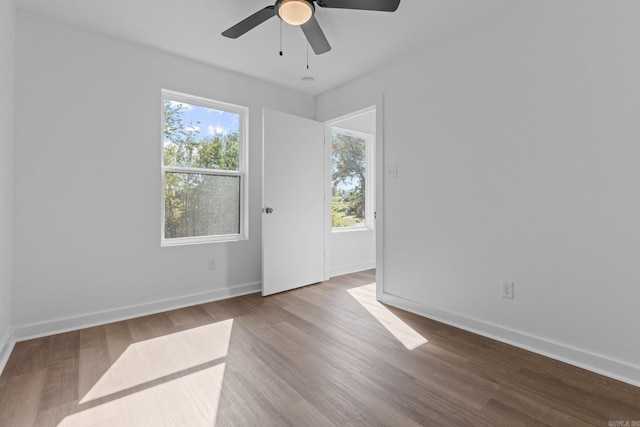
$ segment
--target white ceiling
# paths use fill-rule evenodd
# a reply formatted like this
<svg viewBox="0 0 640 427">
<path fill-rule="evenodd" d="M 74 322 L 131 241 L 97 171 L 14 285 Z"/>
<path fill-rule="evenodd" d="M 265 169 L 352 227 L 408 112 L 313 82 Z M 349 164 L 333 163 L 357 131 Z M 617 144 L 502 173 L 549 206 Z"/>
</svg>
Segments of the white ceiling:
<svg viewBox="0 0 640 427">
<path fill-rule="evenodd" d="M 393 13 L 336 9 L 316 8 L 316 17 L 332 47 L 330 52 L 317 56 L 309 49 L 310 70 L 306 69 L 307 45 L 302 30 L 283 23 L 283 56 L 279 56 L 279 19 L 273 18 L 235 40 L 221 36 L 221 32 L 260 9 L 275 2 L 268 0 L 15 0 L 18 8 L 37 13 L 91 30 L 172 53 L 275 83 L 310 94 L 317 94 L 335 87 L 384 64 L 409 54 L 417 49 L 463 30 L 511 7 L 524 4 L 528 0 L 401 0 L 398 10 Z M 313 76 L 314 83 L 302 82 L 302 76 Z"/>
</svg>

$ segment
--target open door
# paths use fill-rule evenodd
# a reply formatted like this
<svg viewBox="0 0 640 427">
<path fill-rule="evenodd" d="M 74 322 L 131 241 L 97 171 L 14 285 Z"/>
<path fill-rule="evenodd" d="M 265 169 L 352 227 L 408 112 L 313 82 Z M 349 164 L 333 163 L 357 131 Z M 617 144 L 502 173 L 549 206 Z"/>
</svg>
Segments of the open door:
<svg viewBox="0 0 640 427">
<path fill-rule="evenodd" d="M 265 296 L 325 280 L 325 189 L 324 124 L 319 122 L 271 110 L 263 109 L 263 202 L 262 225 L 263 263 L 262 292 Z"/>
</svg>

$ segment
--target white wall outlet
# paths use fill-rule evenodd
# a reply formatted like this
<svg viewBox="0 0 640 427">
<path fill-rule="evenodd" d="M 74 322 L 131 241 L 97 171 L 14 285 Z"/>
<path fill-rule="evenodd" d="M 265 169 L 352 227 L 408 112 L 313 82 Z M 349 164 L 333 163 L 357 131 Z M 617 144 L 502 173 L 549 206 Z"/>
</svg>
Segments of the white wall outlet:
<svg viewBox="0 0 640 427">
<path fill-rule="evenodd" d="M 211 270 L 216 270 L 216 262 L 215 258 L 210 258 L 208 262 L 208 269 Z"/>
<path fill-rule="evenodd" d="M 502 282 L 501 287 L 501 296 L 504 298 L 513 299 L 514 297 L 514 282 Z"/>
</svg>

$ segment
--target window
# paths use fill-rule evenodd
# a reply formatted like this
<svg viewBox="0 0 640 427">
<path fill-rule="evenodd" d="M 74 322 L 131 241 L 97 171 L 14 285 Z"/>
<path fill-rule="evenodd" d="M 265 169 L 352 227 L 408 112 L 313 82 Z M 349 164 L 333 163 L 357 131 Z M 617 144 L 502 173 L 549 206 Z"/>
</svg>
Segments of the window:
<svg viewBox="0 0 640 427">
<path fill-rule="evenodd" d="M 356 229 L 373 228 L 374 195 L 373 182 L 373 143 L 374 137 L 371 135 L 333 127 L 331 132 L 332 146 L 332 225 L 333 231 L 339 231 Z"/>
<path fill-rule="evenodd" d="M 247 112 L 246 108 L 170 91 L 162 90 L 162 177 L 163 181 L 162 202 L 162 235 L 161 242 L 162 246 L 246 239 L 247 235 L 246 202 L 246 143 L 247 135 L 246 128 Z"/>
</svg>

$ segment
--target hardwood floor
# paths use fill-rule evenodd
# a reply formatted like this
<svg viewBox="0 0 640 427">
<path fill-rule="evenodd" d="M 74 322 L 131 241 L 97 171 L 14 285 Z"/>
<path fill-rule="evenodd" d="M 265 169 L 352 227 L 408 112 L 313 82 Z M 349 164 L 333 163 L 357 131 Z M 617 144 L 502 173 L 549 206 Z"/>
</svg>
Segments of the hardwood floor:
<svg viewBox="0 0 640 427">
<path fill-rule="evenodd" d="M 255 294 L 28 341 L 17 343 L 0 380 L 0 426 L 315 426 L 350 425 L 427 426 L 608 426 L 619 421 L 640 424 L 640 389 L 590 372 L 380 304 L 375 301 L 374 271 L 338 277 L 327 282 L 263 298 Z"/>
</svg>

